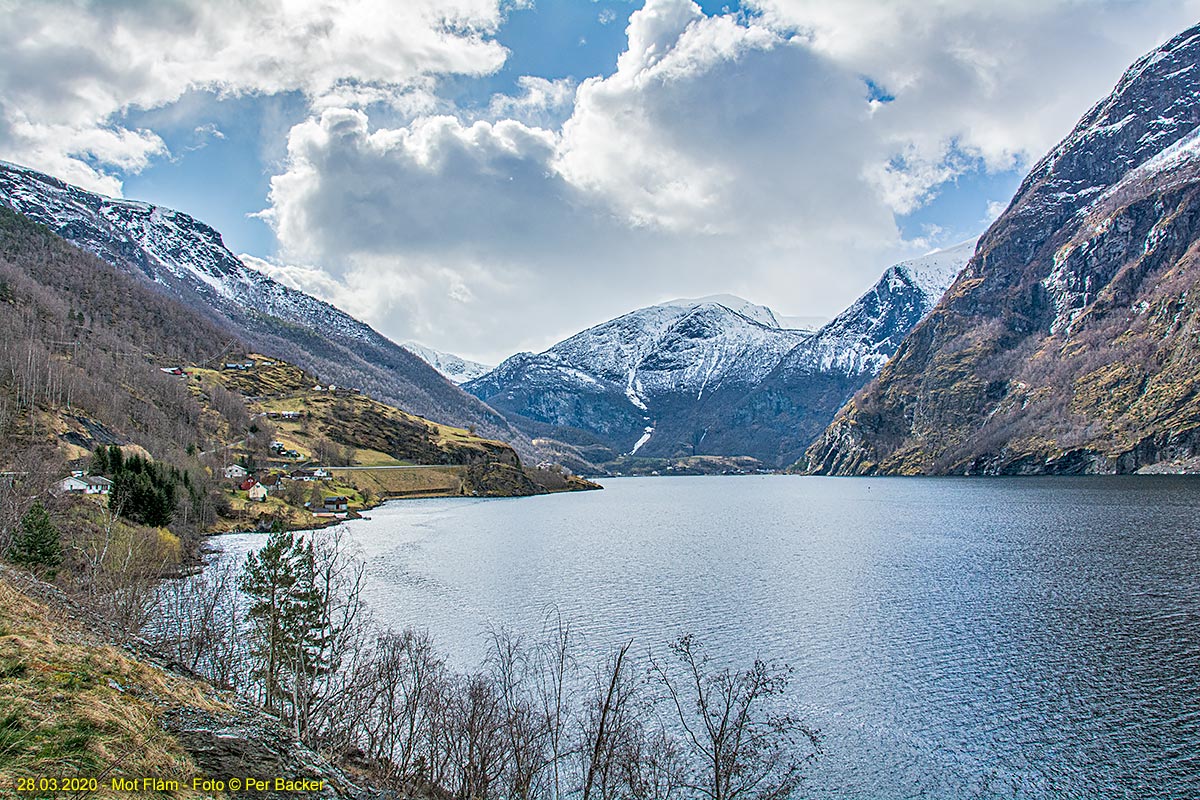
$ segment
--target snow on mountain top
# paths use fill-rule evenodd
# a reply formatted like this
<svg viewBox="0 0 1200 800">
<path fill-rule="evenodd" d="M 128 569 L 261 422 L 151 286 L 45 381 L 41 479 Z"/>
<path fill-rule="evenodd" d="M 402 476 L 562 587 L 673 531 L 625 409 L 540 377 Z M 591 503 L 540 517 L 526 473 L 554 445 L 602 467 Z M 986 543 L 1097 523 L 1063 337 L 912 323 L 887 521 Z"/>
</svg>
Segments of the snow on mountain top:
<svg viewBox="0 0 1200 800">
<path fill-rule="evenodd" d="M 482 376 L 491 371 L 494 367 L 449 353 L 443 352 L 414 341 L 405 341 L 401 346 L 419 357 L 455 384 L 461 384 Z"/>
<path fill-rule="evenodd" d="M 708 304 L 720 305 L 768 327 L 777 328 L 781 327 L 777 318 L 773 311 L 767 307 L 753 303 L 743 298 L 728 294 L 718 294 L 695 298 L 683 298 L 667 301 L 658 305 L 671 307 L 692 308 Z"/>
<path fill-rule="evenodd" d="M 779 324 L 780 328 L 787 330 L 794 330 L 812 333 L 818 330 L 830 321 L 830 317 L 795 315 L 784 315 L 776 313 L 775 316 Z"/>
<path fill-rule="evenodd" d="M 975 237 L 947 248 L 940 249 L 919 257 L 893 265 L 892 269 L 907 275 L 915 286 L 932 299 L 935 304 L 953 282 L 962 268 L 974 253 L 979 237 Z"/>
</svg>

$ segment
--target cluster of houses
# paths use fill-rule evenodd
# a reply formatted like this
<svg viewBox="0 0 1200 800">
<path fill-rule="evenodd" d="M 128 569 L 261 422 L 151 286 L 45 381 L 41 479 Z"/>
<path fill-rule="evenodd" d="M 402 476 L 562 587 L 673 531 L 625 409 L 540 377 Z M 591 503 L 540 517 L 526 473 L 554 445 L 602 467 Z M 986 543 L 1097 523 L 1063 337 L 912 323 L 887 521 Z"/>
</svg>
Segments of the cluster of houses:
<svg viewBox="0 0 1200 800">
<path fill-rule="evenodd" d="M 254 369 L 256 362 L 251 360 L 250 361 L 240 362 L 227 362 L 223 364 L 223 369 L 231 371 L 245 371 Z"/>
<path fill-rule="evenodd" d="M 279 481 L 287 480 L 311 482 L 331 479 L 331 473 L 326 469 L 319 467 L 297 469 L 285 474 L 277 473 L 270 473 L 261 480 L 271 486 L 277 485 Z M 225 478 L 241 482 L 248 480 L 256 480 L 245 467 L 239 464 L 234 464 L 227 467 L 224 472 Z"/>
<path fill-rule="evenodd" d="M 331 476 L 328 470 L 319 467 L 293 470 L 289 473 L 269 473 L 260 479 L 252 475 L 243 465 L 234 464 L 225 469 L 225 478 L 236 481 L 235 486 L 238 490 L 245 491 L 251 502 L 262 502 L 285 481 L 316 482 L 329 480 Z M 324 496 L 321 509 L 313 512 L 318 516 L 333 516 L 344 517 L 348 512 L 349 497 L 337 495 Z"/>
<path fill-rule="evenodd" d="M 340 387 L 335 384 L 331 383 L 326 386 L 319 384 L 313 385 L 312 390 L 316 392 L 328 392 L 340 396 L 344 396 L 361 394 L 360 390 L 356 388 L 352 388 Z"/>
<path fill-rule="evenodd" d="M 113 486 L 112 480 L 102 476 L 93 476 L 81 471 L 73 471 L 71 475 L 58 482 L 56 488 L 59 493 L 68 494 L 103 495 L 109 495 Z"/>
</svg>

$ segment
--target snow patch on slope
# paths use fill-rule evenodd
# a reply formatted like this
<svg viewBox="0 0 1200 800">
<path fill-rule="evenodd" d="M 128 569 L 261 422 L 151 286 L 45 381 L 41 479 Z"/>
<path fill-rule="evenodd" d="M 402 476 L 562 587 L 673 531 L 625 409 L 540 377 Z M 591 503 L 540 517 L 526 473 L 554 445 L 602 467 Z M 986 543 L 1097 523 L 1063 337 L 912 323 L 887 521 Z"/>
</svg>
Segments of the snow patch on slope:
<svg viewBox="0 0 1200 800">
<path fill-rule="evenodd" d="M 978 236 L 950 247 L 934 251 L 923 256 L 896 264 L 893 269 L 908 276 L 912 284 L 936 304 L 975 252 Z"/>
</svg>

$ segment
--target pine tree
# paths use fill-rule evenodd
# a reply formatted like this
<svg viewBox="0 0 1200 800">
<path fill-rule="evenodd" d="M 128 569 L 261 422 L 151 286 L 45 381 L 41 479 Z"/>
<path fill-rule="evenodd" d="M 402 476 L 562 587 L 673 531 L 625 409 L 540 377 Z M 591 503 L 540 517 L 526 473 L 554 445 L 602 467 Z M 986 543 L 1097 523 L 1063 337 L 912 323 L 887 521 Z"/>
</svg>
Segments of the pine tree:
<svg viewBox="0 0 1200 800">
<path fill-rule="evenodd" d="M 48 513 L 40 502 L 35 502 L 22 518 L 19 531 L 11 543 L 8 555 L 9 560 L 25 567 L 49 580 L 53 580 L 63 559 L 62 549 L 59 532 L 52 523 Z"/>
<path fill-rule="evenodd" d="M 89 470 L 92 474 L 99 475 L 105 475 L 109 474 L 109 461 L 107 448 L 101 445 L 96 447 L 89 466 Z"/>
<path fill-rule="evenodd" d="M 251 623 L 250 652 L 254 661 L 251 676 L 261 683 L 265 707 L 300 725 L 310 705 L 316 681 L 329 671 L 331 636 L 326 598 L 318 585 L 316 555 L 312 541 L 277 530 L 271 534 L 263 548 L 249 554 L 239 580 L 239 589 L 251 599 L 246 614 Z"/>
<path fill-rule="evenodd" d="M 280 532 L 271 534 L 267 542 L 259 551 L 249 553 L 238 586 L 252 601 L 247 613 L 252 625 L 251 653 L 257 663 L 252 670 L 252 676 L 263 683 L 265 704 L 267 710 L 277 710 L 282 694 L 279 680 L 288 637 L 287 620 L 288 595 L 296 579 L 293 565 L 289 556 L 294 544 L 292 534 Z"/>
<path fill-rule="evenodd" d="M 108 450 L 108 466 L 113 474 L 120 472 L 123 468 L 124 457 L 123 452 L 119 446 L 115 445 L 111 445 Z"/>
</svg>

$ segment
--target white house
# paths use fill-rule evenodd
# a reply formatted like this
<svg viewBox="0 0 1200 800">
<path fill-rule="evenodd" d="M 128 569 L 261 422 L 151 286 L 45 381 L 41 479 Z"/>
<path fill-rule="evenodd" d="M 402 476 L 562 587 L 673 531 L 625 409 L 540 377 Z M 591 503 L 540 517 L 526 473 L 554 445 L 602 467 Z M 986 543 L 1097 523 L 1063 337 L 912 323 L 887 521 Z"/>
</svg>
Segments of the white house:
<svg viewBox="0 0 1200 800">
<path fill-rule="evenodd" d="M 262 483 L 255 483 L 248 491 L 248 499 L 255 502 L 260 502 L 265 501 L 268 495 L 268 490 Z"/>
<path fill-rule="evenodd" d="M 225 477 L 231 479 L 239 479 L 244 478 L 249 474 L 246 468 L 238 464 L 234 464 L 227 467 L 224 472 Z"/>
<path fill-rule="evenodd" d="M 113 486 L 113 481 L 103 476 L 89 476 L 82 479 L 89 485 L 85 492 L 87 494 L 92 494 L 109 495 Z"/>
<path fill-rule="evenodd" d="M 65 493 L 75 493 L 91 495 L 108 495 L 111 491 L 113 482 L 107 478 L 98 476 L 71 476 L 60 481 L 57 486 L 58 491 Z"/>
<path fill-rule="evenodd" d="M 66 493 L 86 493 L 89 486 L 85 478 L 72 476 L 60 481 L 57 486 L 58 491 Z"/>
</svg>

